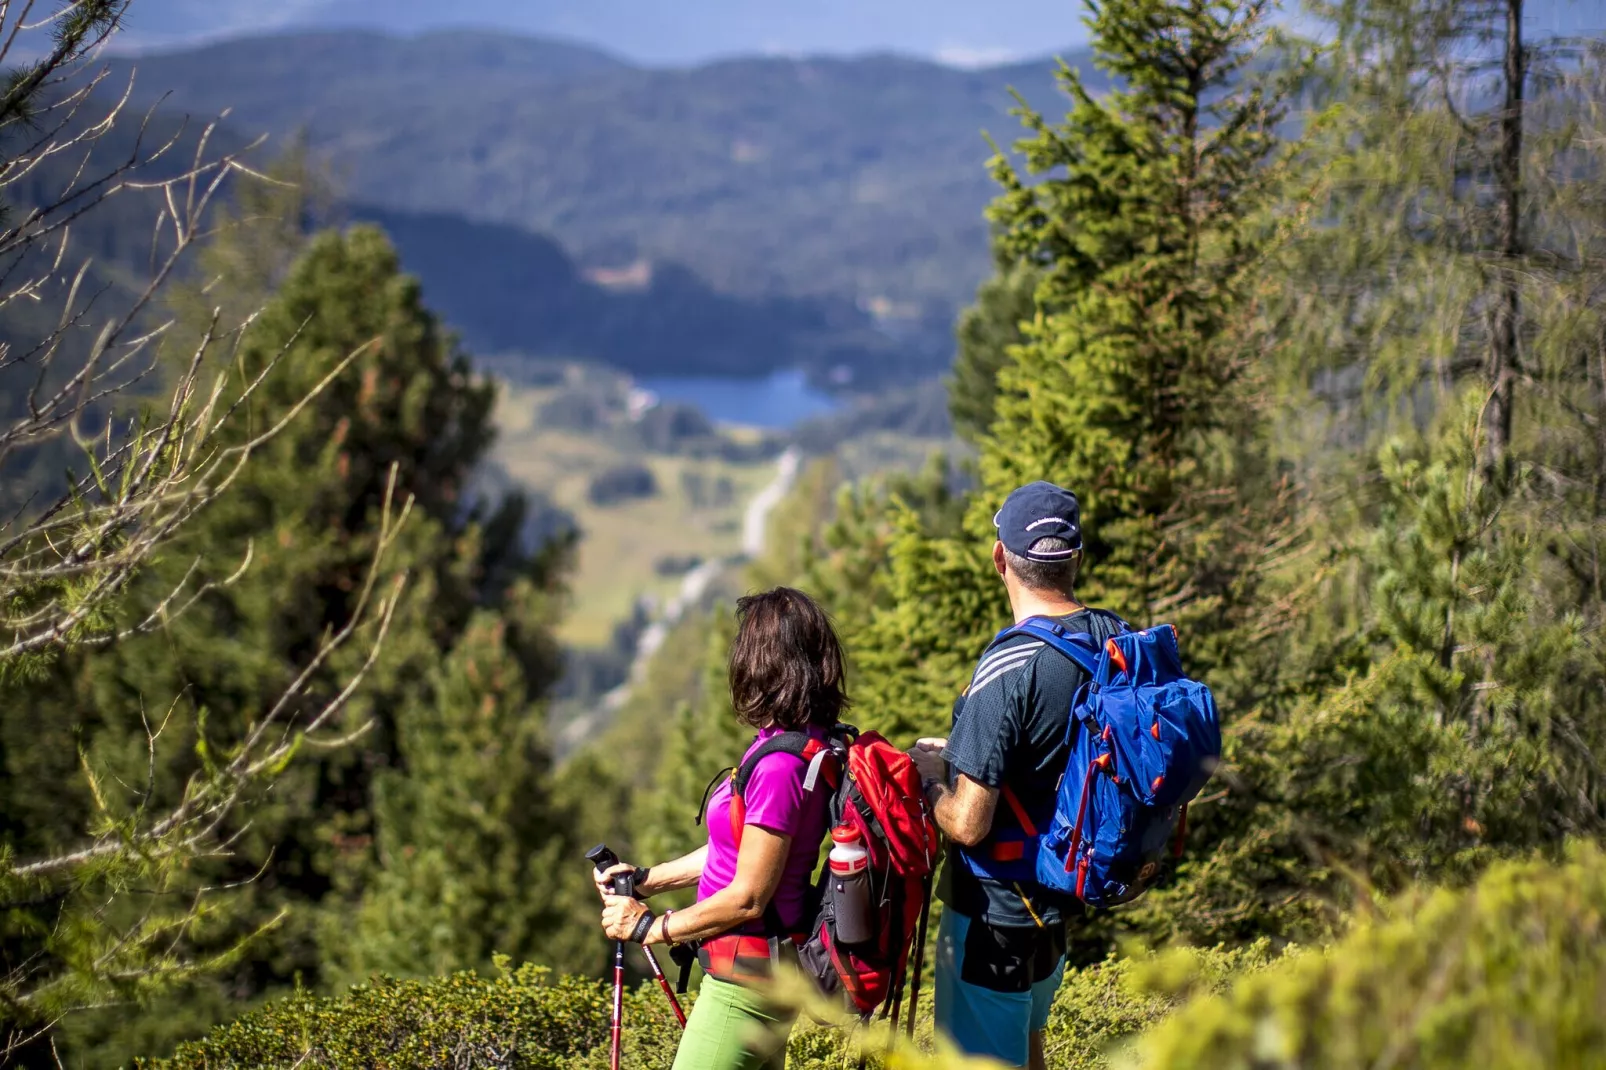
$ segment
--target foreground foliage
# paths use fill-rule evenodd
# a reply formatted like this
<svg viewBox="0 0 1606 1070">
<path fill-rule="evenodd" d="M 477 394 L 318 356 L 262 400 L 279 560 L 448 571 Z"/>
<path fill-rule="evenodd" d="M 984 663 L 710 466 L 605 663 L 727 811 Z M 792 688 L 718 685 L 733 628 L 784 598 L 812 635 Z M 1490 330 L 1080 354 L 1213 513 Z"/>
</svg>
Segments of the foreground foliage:
<svg viewBox="0 0 1606 1070">
<path fill-rule="evenodd" d="M 427 982 L 380 979 L 334 999 L 301 992 L 220 1028 L 201 1041 L 184 1045 L 172 1058 L 137 1065 L 165 1070 L 240 1067 L 520 1067 L 532 1070 L 556 1070 L 606 1032 L 609 1013 L 608 991 L 593 982 L 568 978 L 555 981 L 543 968 L 526 966 L 490 979 L 466 972 Z M 630 1007 L 637 1022 L 645 1008 Z"/>
<path fill-rule="evenodd" d="M 1602 1065 L 1606 1034 L 1606 853 L 1580 845 L 1561 861 L 1539 858 L 1496 866 L 1469 890 L 1420 892 L 1385 905 L 1330 948 L 1273 952 L 1264 941 L 1235 950 L 1191 951 L 1120 957 L 1067 974 L 1047 1029 L 1049 1064 L 1069 1070 L 1145 1067 L 1190 1070 L 1266 1067 L 1338 1070 L 1385 1065 L 1404 1070 L 1481 1066 L 1511 1068 Z M 235 1067 L 526 1068 L 586 1070 L 607 1065 L 607 988 L 527 966 L 488 979 L 465 973 L 422 983 L 379 980 L 332 999 L 298 993 L 184 1046 L 170 1059 L 141 1063 L 143 1070 L 222 1070 Z M 639 1070 L 669 1067 L 678 1030 L 656 988 L 643 985 L 626 1000 L 626 1064 Z M 827 1070 L 852 1060 L 851 1038 L 843 1031 L 804 1024 L 794 1031 L 787 1064 L 793 1070 Z M 905 1047 L 886 1052 L 884 1033 L 870 1042 L 884 1066 L 934 1070 L 974 1065 L 949 1054 Z"/>
<path fill-rule="evenodd" d="M 600 1070 L 608 1065 L 609 989 L 595 980 L 556 976 L 532 964 L 509 970 L 503 960 L 495 976 L 482 977 L 471 971 L 423 982 L 378 978 L 337 997 L 319 997 L 301 990 L 179 1048 L 171 1058 L 139 1062 L 141 1070 L 223 1070 L 236 1067 L 413 1070 L 442 1067 L 482 1070 L 513 1066 L 527 1070 Z M 1196 995 L 1218 991 L 1237 975 L 1264 967 L 1274 959 L 1266 944 L 1243 949 L 1178 953 L 1110 960 L 1070 974 L 1057 999 L 1050 1025 L 1050 1063 L 1073 1070 L 1099 1070 L 1109 1065 L 1107 1055 Z M 931 1061 L 922 1051 L 931 1047 L 929 986 L 919 1014 L 918 1047 L 894 1047 L 885 1027 L 862 1034 L 805 1020 L 793 1031 L 787 1056 L 790 1070 L 832 1070 L 862 1049 L 888 1066 L 964 1066 L 953 1059 Z M 671 1065 L 680 1031 L 656 985 L 648 983 L 626 994 L 623 1063 L 634 1070 L 663 1070 Z M 828 1007 L 810 1008 L 829 1018 Z"/>
<path fill-rule="evenodd" d="M 1473 1067 L 1520 1068 L 1601 1066 L 1606 1058 L 1606 878 L 1606 857 L 1595 847 L 1579 847 L 1560 865 L 1544 858 L 1496 866 L 1469 891 L 1424 893 L 1359 928 L 1327 951 L 1302 955 L 1260 975 L 1245 978 L 1224 995 L 1199 1001 L 1166 1023 L 1143 1045 L 1141 1065 L 1179 1070 L 1275 1066 L 1330 1070 L 1385 1066 L 1399 1070 Z"/>
</svg>

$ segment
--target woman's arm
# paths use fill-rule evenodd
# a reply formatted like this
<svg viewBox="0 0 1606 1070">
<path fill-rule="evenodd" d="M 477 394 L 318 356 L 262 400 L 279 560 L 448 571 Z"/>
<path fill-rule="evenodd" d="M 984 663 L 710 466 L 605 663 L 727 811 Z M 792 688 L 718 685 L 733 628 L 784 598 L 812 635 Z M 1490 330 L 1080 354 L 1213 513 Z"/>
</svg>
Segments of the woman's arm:
<svg viewBox="0 0 1606 1070">
<path fill-rule="evenodd" d="M 717 935 L 761 917 L 780 885 L 791 844 L 791 837 L 773 832 L 756 825 L 747 825 L 744 829 L 738 854 L 736 874 L 730 885 L 705 900 L 683 910 L 676 910 L 669 922 L 669 936 L 677 943 Z M 629 898 L 609 895 L 604 897 L 603 925 L 610 937 L 628 940 L 646 909 L 645 904 Z M 664 918 L 660 916 L 652 923 L 644 942 L 650 944 L 665 942 Z M 656 866 L 649 882 L 656 886 L 659 880 Z"/>
<path fill-rule="evenodd" d="M 706 843 L 694 851 L 675 859 L 653 865 L 646 880 L 635 888 L 640 897 L 644 898 L 667 891 L 693 886 L 699 881 L 705 864 L 708 847 Z M 635 867 L 625 863 L 621 863 L 599 873 L 594 870 L 594 881 L 601 896 L 605 898 L 612 894 L 611 879 L 618 874 L 634 872 Z"/>
<path fill-rule="evenodd" d="M 674 860 L 653 865 L 646 881 L 637 889 L 644 897 L 678 889 L 695 886 L 700 879 L 705 865 L 708 848 L 706 843 L 693 851 Z"/>
</svg>

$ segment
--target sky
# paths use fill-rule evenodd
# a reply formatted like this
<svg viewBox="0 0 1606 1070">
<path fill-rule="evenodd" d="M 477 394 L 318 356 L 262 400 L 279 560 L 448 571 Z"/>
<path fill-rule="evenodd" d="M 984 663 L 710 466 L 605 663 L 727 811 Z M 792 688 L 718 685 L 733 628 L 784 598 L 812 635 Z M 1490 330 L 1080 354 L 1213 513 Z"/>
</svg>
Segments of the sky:
<svg viewBox="0 0 1606 1070">
<path fill-rule="evenodd" d="M 646 65 L 686 65 L 736 54 L 846 54 L 889 50 L 928 57 L 959 66 L 981 66 L 1058 52 L 1087 40 L 1080 0 L 134 0 L 121 48 L 135 50 L 168 47 L 246 33 L 309 27 L 366 27 L 404 34 L 447 27 L 473 26 L 576 39 Z M 1606 0 L 1528 0 L 1529 21 L 1537 32 L 1600 32 L 1606 28 Z M 1287 9 L 1298 9 L 1298 0 L 1286 0 Z"/>
<path fill-rule="evenodd" d="M 891 50 L 936 58 L 956 65 L 975 66 L 1053 52 L 1086 40 L 1077 0 L 444 0 L 134 0 L 123 46 L 144 49 L 249 32 L 310 26 L 364 26 L 406 33 L 440 27 L 469 25 L 572 38 L 600 46 L 640 63 L 678 65 L 738 54 L 817 54 Z"/>
</svg>

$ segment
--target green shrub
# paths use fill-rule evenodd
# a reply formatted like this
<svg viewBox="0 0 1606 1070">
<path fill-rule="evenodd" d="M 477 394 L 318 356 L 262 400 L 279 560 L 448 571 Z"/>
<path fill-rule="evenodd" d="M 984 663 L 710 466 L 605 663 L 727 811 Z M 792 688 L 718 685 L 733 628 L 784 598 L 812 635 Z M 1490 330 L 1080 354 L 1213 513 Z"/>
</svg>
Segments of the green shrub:
<svg viewBox="0 0 1606 1070">
<path fill-rule="evenodd" d="M 490 980 L 470 971 L 428 981 L 376 980 L 337 997 L 317 997 L 302 992 L 270 1004 L 181 1047 L 169 1059 L 138 1063 L 142 1070 L 227 1070 L 255 1068 L 414 1070 L 469 1067 L 562 1070 L 569 1058 L 606 1039 L 609 1017 L 609 990 L 595 981 L 570 978 L 553 979 L 545 968 L 525 966 Z M 645 1021 L 640 1008 L 632 1008 L 632 1022 Z"/>
<path fill-rule="evenodd" d="M 1048 1065 L 1059 1070 L 1104 1070 L 1140 1034 L 1195 997 L 1221 991 L 1242 973 L 1261 970 L 1279 959 L 1265 939 L 1243 948 L 1202 950 L 1178 949 L 1152 955 L 1112 956 L 1100 963 L 1068 972 L 1056 998 L 1045 1035 L 1045 1049 Z"/>
<path fill-rule="evenodd" d="M 309 1070 L 430 1070 L 449 1067 L 453 1070 L 605 1070 L 608 1064 L 609 988 L 601 982 L 555 977 L 540 967 L 526 966 L 487 980 L 470 971 L 428 981 L 400 981 L 381 977 L 335 998 L 300 993 L 268 1005 L 179 1048 L 170 1059 L 140 1062 L 142 1070 L 240 1070 L 246 1067 Z M 1068 1070 L 1104 1070 L 1111 1051 L 1197 993 L 1220 990 L 1239 971 L 1259 968 L 1273 960 L 1265 943 L 1239 950 L 1183 951 L 1109 961 L 1067 974 L 1048 1027 L 1050 1065 Z M 625 994 L 622 1065 L 629 1070 L 669 1070 L 681 1032 L 657 986 L 649 982 Z M 806 1015 L 790 1036 L 788 1070 L 834 1070 L 856 1064 L 855 1038 L 847 1029 L 816 1025 Z M 908 1048 L 890 1057 L 871 1056 L 870 1066 L 927 1070 L 968 1065 L 952 1056 L 927 1057 Z M 933 1047 L 929 977 L 917 1015 L 916 1048 Z M 887 1033 L 883 1025 L 871 1034 L 866 1046 L 872 1053 L 884 1049 Z M 682 997 L 689 1012 L 696 997 Z"/>
<path fill-rule="evenodd" d="M 1606 856 L 1595 846 L 1577 846 L 1562 864 L 1544 858 L 1495 866 L 1471 890 L 1422 893 L 1363 923 L 1327 950 L 1303 955 L 1240 980 L 1223 994 L 1198 1001 L 1168 1020 L 1142 1043 L 1140 1065 L 1171 1070 L 1250 1068 L 1441 1070 L 1475 1067 L 1506 1069 L 1606 1066 Z"/>
<path fill-rule="evenodd" d="M 1352 1070 L 1382 1066 L 1403 1070 L 1606 1067 L 1606 852 L 1580 845 L 1561 863 L 1543 858 L 1493 867 L 1471 890 L 1418 892 L 1361 921 L 1332 947 L 1275 955 L 1264 941 L 1241 949 L 1181 950 L 1117 958 L 1070 973 L 1058 995 L 1048 1027 L 1049 1065 L 1066 1070 L 1095 1070 L 1124 1065 L 1182 1070 Z M 149 1070 L 227 1070 L 231 1068 L 507 1068 L 599 1070 L 607 1061 L 608 989 L 597 982 L 554 978 L 529 966 L 487 981 L 468 972 L 429 982 L 376 981 L 335 999 L 296 994 L 221 1028 L 167 1060 L 143 1064 Z M 680 1032 L 655 986 L 631 991 L 626 1004 L 626 1065 L 634 1070 L 667 1070 Z M 852 1061 L 846 1032 L 803 1025 L 793 1032 L 789 1070 L 832 1070 Z M 886 1057 L 884 1066 L 901 1070 L 953 1070 L 968 1063 L 949 1054 L 930 1056 L 907 1049 Z M 922 999 L 920 1039 L 929 1043 L 929 1003 Z"/>
</svg>

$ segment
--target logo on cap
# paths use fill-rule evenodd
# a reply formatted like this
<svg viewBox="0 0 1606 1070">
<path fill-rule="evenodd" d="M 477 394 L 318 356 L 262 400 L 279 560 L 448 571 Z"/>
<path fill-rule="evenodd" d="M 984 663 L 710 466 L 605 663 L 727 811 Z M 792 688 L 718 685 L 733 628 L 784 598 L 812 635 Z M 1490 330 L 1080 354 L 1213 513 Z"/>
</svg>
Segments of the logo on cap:
<svg viewBox="0 0 1606 1070">
<path fill-rule="evenodd" d="M 1011 553 L 1030 560 L 1053 562 L 1068 559 L 1080 553 L 1083 544 L 1080 522 L 1079 503 L 1073 493 L 1046 481 L 1038 481 L 1019 488 L 1010 494 L 993 519 L 1000 539 Z M 1061 540 L 1067 545 L 1063 548 L 1036 550 L 1032 547 L 1046 537 Z"/>
</svg>

